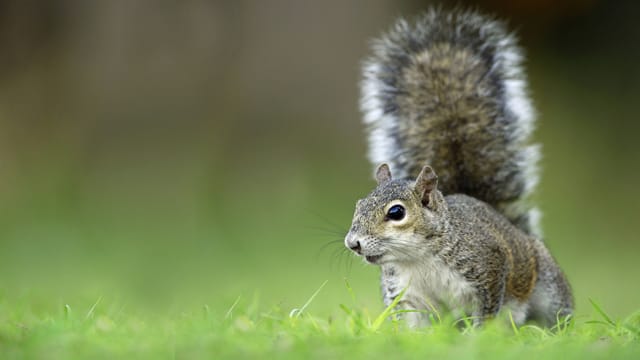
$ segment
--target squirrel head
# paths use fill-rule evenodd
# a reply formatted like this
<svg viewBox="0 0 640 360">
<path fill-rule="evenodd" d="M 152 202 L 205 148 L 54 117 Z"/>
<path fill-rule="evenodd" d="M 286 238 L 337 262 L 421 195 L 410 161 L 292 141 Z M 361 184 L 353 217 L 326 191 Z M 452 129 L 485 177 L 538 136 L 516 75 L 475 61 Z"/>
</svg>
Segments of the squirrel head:
<svg viewBox="0 0 640 360">
<path fill-rule="evenodd" d="M 425 258 L 424 254 L 432 249 L 435 241 L 443 235 L 447 226 L 447 206 L 443 196 L 437 189 L 437 176 L 431 167 L 425 166 L 415 180 L 393 180 L 387 163 L 378 167 L 375 175 L 378 185 L 369 195 L 357 202 L 351 227 L 345 238 L 345 245 L 372 264 L 381 264 L 387 262 L 409 262 Z"/>
</svg>

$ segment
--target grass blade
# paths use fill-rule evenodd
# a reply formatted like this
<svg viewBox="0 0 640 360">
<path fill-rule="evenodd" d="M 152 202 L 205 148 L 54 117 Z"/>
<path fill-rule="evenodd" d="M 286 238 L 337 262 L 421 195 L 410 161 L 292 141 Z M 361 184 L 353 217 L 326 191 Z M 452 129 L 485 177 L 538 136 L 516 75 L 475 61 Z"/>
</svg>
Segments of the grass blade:
<svg viewBox="0 0 640 360">
<path fill-rule="evenodd" d="M 326 284 L 327 284 L 328 280 L 325 280 L 323 284 L 315 291 L 303 306 L 299 309 L 294 309 L 291 311 L 289 316 L 297 318 L 301 316 L 301 315 L 319 293 Z"/>
<path fill-rule="evenodd" d="M 100 296 L 97 300 L 91 307 L 85 317 L 85 320 L 87 320 L 92 317 L 93 313 L 94 313 L 95 309 L 102 299 L 102 296 Z"/>
<path fill-rule="evenodd" d="M 347 278 L 345 277 L 344 279 L 345 285 L 352 300 L 353 304 L 356 304 L 356 299 L 355 294 Z"/>
<path fill-rule="evenodd" d="M 590 298 L 588 300 L 596 311 L 597 312 L 599 313 L 608 324 L 615 327 L 616 325 L 614 321 L 607 315 L 597 303 Z"/>
<path fill-rule="evenodd" d="M 407 289 L 408 288 L 404 288 L 394 299 L 392 303 L 388 306 L 385 309 L 374 321 L 370 328 L 374 332 L 378 330 L 382 324 L 391 314 L 396 305 L 401 301 Z"/>
<path fill-rule="evenodd" d="M 241 298 L 241 295 L 239 295 L 235 301 L 227 311 L 225 315 L 224 319 L 228 319 L 232 317 L 232 315 L 233 311 L 239 302 Z"/>
<path fill-rule="evenodd" d="M 514 334 L 519 335 L 519 329 L 515 323 L 512 312 L 510 311 L 508 311 L 508 314 L 511 327 L 514 333 Z"/>
</svg>

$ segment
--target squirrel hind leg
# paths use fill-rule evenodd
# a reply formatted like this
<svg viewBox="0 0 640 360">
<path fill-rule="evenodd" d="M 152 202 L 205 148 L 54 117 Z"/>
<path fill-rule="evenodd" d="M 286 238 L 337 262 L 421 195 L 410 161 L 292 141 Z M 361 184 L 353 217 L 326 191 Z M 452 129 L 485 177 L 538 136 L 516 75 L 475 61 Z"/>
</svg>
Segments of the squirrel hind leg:
<svg viewBox="0 0 640 360">
<path fill-rule="evenodd" d="M 512 300 L 503 305 L 503 312 L 505 311 L 509 312 L 507 315 L 510 322 L 512 319 L 516 326 L 520 326 L 524 324 L 529 317 L 530 308 L 530 304 L 528 302 L 524 302 L 517 300 Z"/>
<path fill-rule="evenodd" d="M 563 321 L 568 320 L 573 313 L 573 300 L 570 288 L 568 283 L 561 272 L 558 270 L 539 277 L 538 282 L 534 290 L 529 299 L 530 313 L 527 319 L 529 319 L 548 327 L 552 327 Z"/>
</svg>

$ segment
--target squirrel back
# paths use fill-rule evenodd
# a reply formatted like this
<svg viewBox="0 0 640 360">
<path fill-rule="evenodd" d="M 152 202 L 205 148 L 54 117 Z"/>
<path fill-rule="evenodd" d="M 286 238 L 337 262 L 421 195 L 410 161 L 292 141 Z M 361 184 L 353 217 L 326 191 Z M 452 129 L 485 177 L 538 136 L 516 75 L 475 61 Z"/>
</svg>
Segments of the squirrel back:
<svg viewBox="0 0 640 360">
<path fill-rule="evenodd" d="M 536 163 L 539 157 L 539 146 L 526 144 L 533 129 L 535 114 L 527 94 L 525 73 L 521 70 L 522 56 L 513 35 L 508 33 L 503 23 L 473 12 L 430 10 L 412 25 L 401 19 L 389 32 L 373 42 L 373 54 L 364 64 L 364 76 L 361 86 L 361 106 L 369 138 L 369 158 L 374 164 L 387 163 L 397 178 L 414 179 L 425 164 L 430 164 L 439 173 L 439 188 L 445 195 L 459 193 L 468 195 L 490 204 L 526 233 L 538 234 L 537 211 L 525 202 L 538 181 Z"/>
</svg>

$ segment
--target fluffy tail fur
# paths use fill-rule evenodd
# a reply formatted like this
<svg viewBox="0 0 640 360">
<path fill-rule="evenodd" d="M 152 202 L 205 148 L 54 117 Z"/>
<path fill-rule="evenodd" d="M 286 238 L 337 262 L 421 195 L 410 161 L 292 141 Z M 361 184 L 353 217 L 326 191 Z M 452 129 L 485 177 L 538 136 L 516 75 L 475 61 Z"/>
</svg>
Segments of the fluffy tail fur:
<svg viewBox="0 0 640 360">
<path fill-rule="evenodd" d="M 361 105 L 369 135 L 369 158 L 375 164 L 388 163 L 393 173 L 405 178 L 415 178 L 424 165 L 431 165 L 440 176 L 439 186 L 444 194 L 463 193 L 491 204 L 525 232 L 538 234 L 537 211 L 525 201 L 537 183 L 536 163 L 539 157 L 539 146 L 526 144 L 533 129 L 535 114 L 527 94 L 525 75 L 521 67 L 522 56 L 513 35 L 508 33 L 503 23 L 473 12 L 430 10 L 413 24 L 400 19 L 391 30 L 373 43 L 373 54 L 364 64 Z"/>
</svg>

